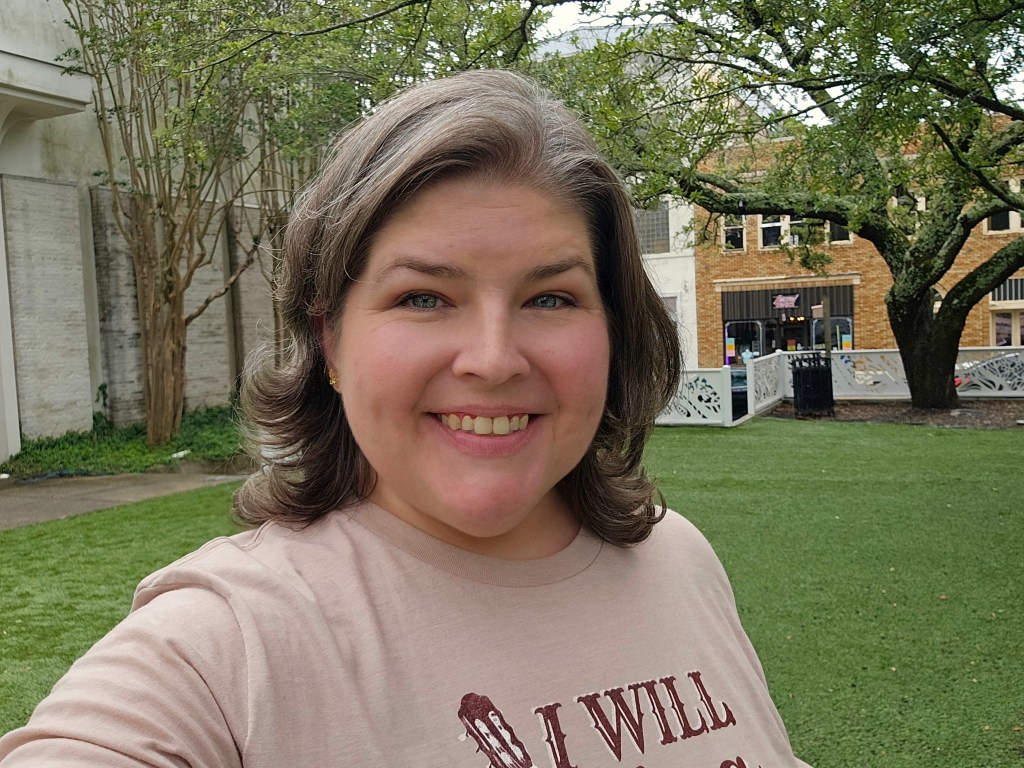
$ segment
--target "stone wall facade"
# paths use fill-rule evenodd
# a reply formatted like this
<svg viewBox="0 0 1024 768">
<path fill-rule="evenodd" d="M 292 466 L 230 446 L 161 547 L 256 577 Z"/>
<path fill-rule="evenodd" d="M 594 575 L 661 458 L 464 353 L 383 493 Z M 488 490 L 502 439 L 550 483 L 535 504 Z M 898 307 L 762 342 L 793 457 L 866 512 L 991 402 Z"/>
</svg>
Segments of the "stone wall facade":
<svg viewBox="0 0 1024 768">
<path fill-rule="evenodd" d="M 112 214 L 110 190 L 95 187 L 84 194 L 75 185 L 0 175 L 11 300 L 20 427 L 27 439 L 91 429 L 93 411 L 100 411 L 120 427 L 145 419 L 141 346 L 134 276 L 130 255 Z M 273 339 L 273 310 L 268 283 L 255 264 L 228 293 L 214 300 L 188 328 L 186 362 L 186 407 L 190 409 L 228 404 L 245 356 L 262 340 Z M 212 232 L 205 241 L 211 261 L 198 270 L 186 298 L 186 313 L 223 287 L 231 271 L 223 232 Z M 89 329 L 89 306 L 95 306 L 96 332 Z"/>
<path fill-rule="evenodd" d="M 17 384 L 21 431 L 28 439 L 91 428 L 94 394 L 91 387 L 78 197 L 76 186 L 7 176 L 0 178 L 6 226 L 5 238 L 14 342 L 15 378 Z"/>
</svg>

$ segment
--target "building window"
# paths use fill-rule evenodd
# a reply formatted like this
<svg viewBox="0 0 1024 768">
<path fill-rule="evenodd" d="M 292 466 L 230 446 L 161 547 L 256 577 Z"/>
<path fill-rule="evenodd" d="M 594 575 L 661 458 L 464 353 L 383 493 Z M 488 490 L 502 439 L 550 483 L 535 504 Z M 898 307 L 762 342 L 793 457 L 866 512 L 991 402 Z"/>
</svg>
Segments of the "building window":
<svg viewBox="0 0 1024 768">
<path fill-rule="evenodd" d="M 1024 346 L 1024 309 L 1017 309 L 993 312 L 991 316 L 992 320 L 992 343 L 996 346 Z"/>
<path fill-rule="evenodd" d="M 639 209 L 634 212 L 639 236 L 642 254 L 655 254 L 666 253 L 671 250 L 670 243 L 669 212 L 667 205 L 662 201 L 655 209 Z"/>
<path fill-rule="evenodd" d="M 1024 278 L 1010 278 L 1004 283 L 993 290 L 990 296 L 991 300 L 997 302 L 1024 302 Z"/>
<path fill-rule="evenodd" d="M 761 240 L 761 248 L 769 248 L 778 247 L 781 243 L 783 230 L 782 215 L 763 215 L 761 218 L 760 228 Z"/>
<path fill-rule="evenodd" d="M 853 317 L 833 316 L 831 320 L 832 330 L 830 340 L 832 350 L 850 350 L 854 348 L 853 339 Z M 812 328 L 814 349 L 824 349 L 825 345 L 824 333 L 825 329 L 824 320 L 815 318 L 812 322 Z"/>
<path fill-rule="evenodd" d="M 664 307 L 673 320 L 678 321 L 678 297 L 674 296 L 662 296 L 660 297 Z"/>
<path fill-rule="evenodd" d="M 986 220 L 985 232 L 994 234 L 1015 231 L 1019 231 L 1024 228 L 1024 224 L 1021 214 L 1016 211 L 1006 211 L 994 214 Z M 1019 194 L 1024 186 L 1024 181 L 1019 180 L 1010 180 L 1006 183 L 1006 187 L 1012 192 Z"/>
<path fill-rule="evenodd" d="M 802 241 L 808 237 L 811 224 L 805 225 L 803 217 L 788 217 L 789 233 L 789 241 L 791 245 L 799 245 Z"/>
<path fill-rule="evenodd" d="M 806 239 L 813 224 L 804 221 L 803 217 L 773 214 L 769 215 L 760 216 L 760 248 L 777 248 L 784 242 L 793 245 L 798 245 Z"/>
<path fill-rule="evenodd" d="M 725 214 L 723 224 L 724 249 L 728 250 L 745 250 L 745 217 L 737 214 Z"/>
<path fill-rule="evenodd" d="M 745 365 L 751 358 L 761 356 L 763 348 L 763 323 L 755 320 L 733 321 L 725 323 L 725 357 L 726 365 Z"/>
<path fill-rule="evenodd" d="M 1003 232 L 1011 230 L 1010 214 L 1009 210 L 992 215 L 988 220 L 987 232 Z"/>
<path fill-rule="evenodd" d="M 828 222 L 829 243 L 847 243 L 852 242 L 851 233 L 847 228 L 832 221 Z"/>
</svg>

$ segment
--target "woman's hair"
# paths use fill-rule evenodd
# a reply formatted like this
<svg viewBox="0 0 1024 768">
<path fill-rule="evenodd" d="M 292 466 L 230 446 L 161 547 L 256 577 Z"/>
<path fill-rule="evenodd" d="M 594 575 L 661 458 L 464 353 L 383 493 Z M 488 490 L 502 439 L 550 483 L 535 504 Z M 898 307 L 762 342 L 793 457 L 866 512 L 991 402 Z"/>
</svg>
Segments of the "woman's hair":
<svg viewBox="0 0 1024 768">
<path fill-rule="evenodd" d="M 653 499 L 657 492 L 641 461 L 656 416 L 675 393 L 680 372 L 680 354 L 676 328 L 644 272 L 629 195 L 579 120 L 527 78 L 506 71 L 472 71 L 414 86 L 387 102 L 339 137 L 319 175 L 298 200 L 287 228 L 278 297 L 287 343 L 280 366 L 269 349 L 249 360 L 240 393 L 251 447 L 262 468 L 236 493 L 235 514 L 250 525 L 270 520 L 305 525 L 370 494 L 376 480 L 348 425 L 340 398 L 329 384 L 318 328 L 336 320 L 352 282 L 363 273 L 374 234 L 412 195 L 443 179 L 465 177 L 532 188 L 579 208 L 585 215 L 591 231 L 599 288 L 607 318 L 611 355 L 605 410 L 594 438 L 582 461 L 560 482 L 560 491 L 578 519 L 605 540 L 620 546 L 644 540 L 661 515 Z"/>
</svg>

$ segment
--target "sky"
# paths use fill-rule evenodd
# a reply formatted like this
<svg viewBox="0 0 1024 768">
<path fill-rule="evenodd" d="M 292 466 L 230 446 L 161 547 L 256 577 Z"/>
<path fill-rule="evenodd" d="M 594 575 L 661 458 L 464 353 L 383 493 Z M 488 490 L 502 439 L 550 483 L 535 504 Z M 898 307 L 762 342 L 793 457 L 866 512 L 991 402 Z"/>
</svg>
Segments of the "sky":
<svg viewBox="0 0 1024 768">
<path fill-rule="evenodd" d="M 591 24 L 608 24 L 607 13 L 613 13 L 628 6 L 627 0 L 613 0 L 606 5 L 606 9 L 601 14 L 589 15 L 580 14 L 578 4 L 574 2 L 557 6 L 551 9 L 551 18 L 543 28 L 552 35 L 563 33 L 580 26 Z"/>
</svg>

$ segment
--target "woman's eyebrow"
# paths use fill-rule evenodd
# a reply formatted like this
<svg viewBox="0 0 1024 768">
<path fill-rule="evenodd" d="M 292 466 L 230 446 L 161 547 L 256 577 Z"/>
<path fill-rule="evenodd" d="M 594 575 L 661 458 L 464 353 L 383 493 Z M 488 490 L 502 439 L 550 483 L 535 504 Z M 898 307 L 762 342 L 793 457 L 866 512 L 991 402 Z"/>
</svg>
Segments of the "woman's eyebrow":
<svg viewBox="0 0 1024 768">
<path fill-rule="evenodd" d="M 471 276 L 463 269 L 454 265 L 413 258 L 402 258 L 388 264 L 378 271 L 375 277 L 379 282 L 394 272 L 401 270 L 410 270 L 427 276 L 445 279 L 460 280 L 467 280 Z"/>
<path fill-rule="evenodd" d="M 593 264 L 590 260 L 581 258 L 569 258 L 533 268 L 524 276 L 524 283 L 539 281 L 560 275 L 575 269 L 581 269 L 596 279 L 596 272 Z"/>
<path fill-rule="evenodd" d="M 431 277 L 453 280 L 468 280 L 472 277 L 469 272 L 459 266 L 415 258 L 400 258 L 386 265 L 376 273 L 375 278 L 379 281 L 400 270 L 408 270 Z M 591 260 L 582 258 L 567 258 L 532 268 L 523 277 L 521 282 L 526 284 L 551 278 L 579 268 L 596 279 L 596 273 Z"/>
</svg>

